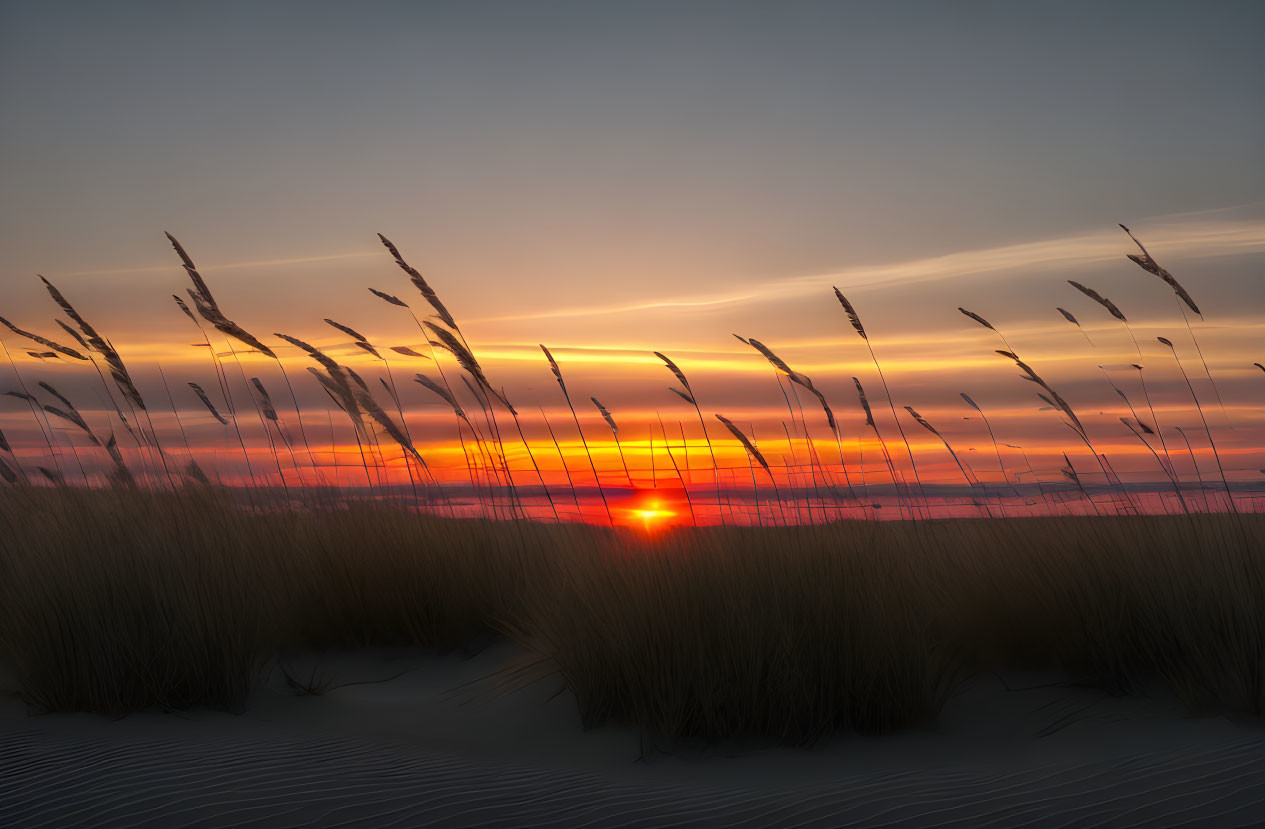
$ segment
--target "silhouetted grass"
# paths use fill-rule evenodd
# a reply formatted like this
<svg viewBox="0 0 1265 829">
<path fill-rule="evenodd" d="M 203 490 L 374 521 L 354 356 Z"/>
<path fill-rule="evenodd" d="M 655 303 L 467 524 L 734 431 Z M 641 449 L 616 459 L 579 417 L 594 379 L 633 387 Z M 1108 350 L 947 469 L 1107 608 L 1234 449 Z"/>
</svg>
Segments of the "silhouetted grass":
<svg viewBox="0 0 1265 829">
<path fill-rule="evenodd" d="M 814 526 L 679 528 L 652 537 L 594 526 L 442 519 L 370 501 L 249 510 L 214 489 L 173 494 L 18 487 L 0 502 L 0 522 L 11 528 L 0 547 L 0 655 L 30 702 L 42 709 L 118 713 L 150 706 L 240 708 L 279 649 L 392 644 L 457 647 L 490 630 L 508 633 L 553 661 L 589 723 L 634 722 L 666 738 L 753 735 L 797 742 L 835 731 L 885 732 L 932 719 L 955 682 L 969 672 L 1043 665 L 1129 693 L 1151 678 L 1165 679 L 1192 708 L 1261 715 L 1265 700 L 1264 518 L 1231 515 L 850 522 Z"/>
<path fill-rule="evenodd" d="M 883 732 L 933 719 L 956 678 L 958 663 L 919 554 L 900 534 L 888 535 L 881 546 L 870 542 L 877 527 L 853 524 L 819 527 L 683 529 L 624 550 L 594 556 L 587 551 L 563 550 L 552 589 L 529 604 L 520 635 L 556 663 L 568 687 L 576 694 L 586 725 L 615 721 L 637 723 L 666 738 L 756 736 L 798 742 L 835 731 Z"/>
<path fill-rule="evenodd" d="M 474 497 L 485 518 L 445 518 L 458 512 L 414 440 L 390 370 L 378 385 L 297 336 L 277 335 L 316 363 L 309 369 L 352 428 L 370 497 L 305 486 L 293 441 L 259 377 L 246 388 L 273 456 L 279 490 L 252 469 L 227 374 L 209 335 L 223 336 L 247 386 L 232 340 L 276 360 L 291 397 L 312 485 L 322 480 L 290 380 L 275 352 L 224 314 L 184 248 L 168 236 L 193 286 L 176 304 L 200 329 L 216 372 L 224 413 L 199 383 L 188 383 L 213 418 L 236 431 L 251 486 L 214 487 L 200 465 L 170 457 L 120 354 L 49 281 L 45 288 L 73 325 L 57 322 L 89 356 L 0 319 L 10 332 L 54 351 L 32 356 L 90 361 L 111 404 L 93 423 L 50 382 L 27 383 L 10 359 L 18 387 L 0 393 L 26 402 L 49 455 L 24 461 L 0 435 L 0 480 L 0 660 L 38 709 L 120 713 L 153 706 L 241 708 L 281 650 L 390 645 L 457 648 L 495 631 L 510 635 L 550 660 L 578 700 L 585 723 L 632 722 L 664 738 L 754 736 L 799 742 L 837 731 L 884 732 L 933 719 L 956 681 L 970 672 L 1050 666 L 1125 694 L 1161 678 L 1193 709 L 1260 715 L 1265 709 L 1265 518 L 1239 513 L 1209 424 L 1172 341 L 1165 337 L 1209 439 L 1231 515 L 1190 514 L 1142 373 L 1142 352 L 1122 310 L 1093 289 L 1070 283 L 1124 324 L 1138 351 L 1137 371 L 1155 429 L 1145 425 L 1113 382 L 1139 427 L 1119 418 L 1164 470 L 1185 515 L 813 523 L 811 495 L 808 526 L 767 527 L 752 466 L 756 527 L 745 526 L 722 490 L 720 470 L 695 389 L 676 362 L 654 351 L 681 386 L 668 389 L 693 409 L 709 452 L 719 527 L 683 527 L 648 536 L 630 530 L 527 520 L 495 409 L 509 412 L 555 519 L 560 517 L 513 404 L 491 379 L 437 292 L 384 236 L 382 243 L 436 316 L 415 322 L 428 341 L 430 357 L 405 345 L 391 351 L 433 363 L 439 381 L 419 373 L 416 380 L 452 407 Z M 853 377 L 865 423 L 878 440 L 900 511 L 931 516 L 930 506 L 885 373 L 856 309 L 836 287 L 836 296 L 868 354 L 908 458 L 908 478 L 883 441 L 860 379 Z M 1073 408 L 979 313 L 958 311 L 1001 337 L 1005 356 L 1084 445 L 1131 511 L 1139 511 Z M 108 456 L 106 486 L 94 488 L 78 451 L 54 452 L 50 414 Z M 739 337 L 820 402 L 839 451 L 838 470 L 853 497 L 836 419 L 824 393 L 759 340 Z M 715 415 L 768 479 L 768 520 L 789 524 L 774 468 L 746 429 Z M 399 447 L 415 510 L 390 503 L 382 438 Z M 941 439 L 986 515 L 989 493 L 932 423 L 904 404 L 913 421 Z M 541 346 L 571 411 L 603 504 L 602 478 L 558 363 Z M 1129 258 L 1170 285 L 1182 308 L 1201 313 L 1188 293 L 1143 249 Z M 831 472 L 808 445 L 822 522 Z M 384 365 L 387 361 L 357 328 L 325 319 Z M 1089 509 L 1102 513 L 1066 453 L 1064 470 Z M 578 512 L 581 502 L 555 433 L 541 410 Z M 612 413 L 591 397 L 616 439 L 624 475 L 632 483 Z M 660 419 L 666 449 L 694 519 L 694 505 Z M 115 418 L 135 450 L 129 468 L 115 435 Z M 1011 483 L 991 424 L 984 418 L 1004 482 Z M 400 297 L 370 289 L 390 306 L 413 310 Z M 1144 435 L 1157 435 L 1167 466 Z M 55 486 L 31 486 L 35 470 Z M 1054 507 L 1030 464 L 1047 509 Z M 279 444 L 290 457 L 288 483 Z"/>
<path fill-rule="evenodd" d="M 277 588 L 261 576 L 261 558 L 246 553 L 274 540 L 239 521 L 222 521 L 229 509 L 188 496 L 154 497 L 121 490 L 19 489 L 9 493 L 0 503 L 0 524 L 8 528 L 0 558 L 0 653 L 30 703 L 43 710 L 119 713 L 151 706 L 178 708 L 196 704 L 226 709 L 240 707 L 259 678 L 275 636 Z"/>
<path fill-rule="evenodd" d="M 486 627 L 487 620 L 515 606 L 509 579 L 524 568 L 499 561 L 522 553 L 509 538 L 513 525 L 431 519 L 375 503 L 351 502 L 336 505 L 253 511 L 233 503 L 228 493 L 208 488 L 171 493 L 22 487 L 0 499 L 0 524 L 10 528 L 0 551 L 0 658 L 16 675 L 28 700 L 40 709 L 116 713 L 153 706 L 176 708 L 197 705 L 228 709 L 241 706 L 278 648 L 409 644 L 446 647 L 464 643 Z"/>
</svg>

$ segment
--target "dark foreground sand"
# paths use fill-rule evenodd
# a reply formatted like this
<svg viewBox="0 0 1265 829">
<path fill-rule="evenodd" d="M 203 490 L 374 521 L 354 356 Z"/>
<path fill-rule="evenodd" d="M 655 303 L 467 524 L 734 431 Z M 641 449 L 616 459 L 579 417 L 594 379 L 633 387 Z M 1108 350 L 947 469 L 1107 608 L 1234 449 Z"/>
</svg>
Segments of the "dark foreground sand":
<svg viewBox="0 0 1265 829">
<path fill-rule="evenodd" d="M 936 729 L 878 738 L 839 738 L 809 751 L 744 745 L 692 746 L 668 755 L 644 744 L 634 728 L 581 731 L 573 700 L 550 678 L 527 684 L 502 682 L 525 657 L 509 645 L 498 645 L 470 659 L 381 651 L 298 659 L 293 671 L 341 682 L 393 679 L 332 689 L 322 696 L 294 698 L 277 675 L 244 715 L 148 713 L 115 720 L 85 715 L 30 716 L 15 699 L 0 703 L 0 826 L 504 826 L 631 827 L 726 826 L 1265 826 L 1265 728 L 1216 718 L 1191 718 L 1164 696 L 1123 699 L 1037 677 L 977 677 L 955 694 Z"/>
</svg>

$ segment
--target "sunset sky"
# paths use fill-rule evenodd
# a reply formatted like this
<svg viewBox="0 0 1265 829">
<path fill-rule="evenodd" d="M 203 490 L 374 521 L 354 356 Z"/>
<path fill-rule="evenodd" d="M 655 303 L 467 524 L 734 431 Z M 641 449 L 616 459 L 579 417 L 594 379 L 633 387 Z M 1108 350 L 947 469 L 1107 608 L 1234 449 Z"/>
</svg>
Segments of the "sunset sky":
<svg viewBox="0 0 1265 829">
<path fill-rule="evenodd" d="M 1117 419 L 1130 413 L 1106 377 L 1143 407 L 1139 362 L 1161 427 L 1184 427 L 1208 473 L 1208 437 L 1163 336 L 1173 340 L 1233 480 L 1260 478 L 1265 356 L 1265 103 L 1265 6 L 1256 2 L 1144 3 L 690 2 L 0 3 L 0 314 L 19 327 L 68 343 L 37 273 L 48 277 L 118 349 L 154 410 L 170 414 L 160 364 L 195 450 L 236 445 L 185 385 L 198 381 L 223 403 L 201 336 L 170 299 L 191 286 L 162 231 L 181 240 L 230 318 L 278 350 L 306 409 L 329 408 L 301 353 L 272 334 L 297 335 L 374 379 L 382 365 L 321 320 L 327 316 L 363 332 L 374 345 L 427 347 L 409 315 L 371 296 L 370 286 L 430 310 L 375 237 L 385 233 L 439 293 L 492 379 L 521 408 L 534 448 L 553 445 L 538 423 L 542 404 L 570 454 L 582 450 L 539 343 L 553 350 L 604 467 L 620 462 L 590 395 L 611 409 L 639 469 L 655 415 L 701 441 L 696 413 L 666 390 L 673 378 L 651 351 L 667 353 L 689 376 L 725 461 L 748 471 L 746 457 L 711 414 L 731 417 L 778 463 L 792 464 L 787 406 L 769 363 L 731 335 L 758 338 L 817 384 L 838 416 L 846 453 L 867 435 L 851 378 L 858 375 L 896 438 L 870 355 L 832 294 L 837 285 L 859 310 L 920 463 L 934 481 L 964 483 L 939 441 L 904 415 L 910 404 L 941 430 L 981 480 L 999 480 L 992 443 L 960 391 L 984 407 L 1001 442 L 1022 445 L 1056 479 L 1064 450 L 1094 462 L 1001 355 L 1004 340 L 958 313 L 958 305 L 980 314 L 1081 414 L 1097 447 L 1127 480 L 1161 479 L 1155 459 Z M 451 410 L 407 377 L 431 364 L 394 354 L 390 365 L 419 448 L 433 442 L 439 467 L 460 464 Z M 29 386 L 45 379 L 106 425 L 101 386 L 84 368 L 25 356 L 37 346 L 1 329 L 0 338 Z M 1217 388 L 1210 384 L 1171 289 L 1124 257 L 1138 250 L 1116 223 L 1124 222 L 1201 305 L 1191 324 Z M 31 437 L 31 413 L 20 399 L 0 398 L 0 429 Z M 1066 283 L 1069 278 L 1093 287 L 1121 307 L 1142 351 L 1122 324 Z M 243 375 L 260 377 L 289 406 L 275 362 L 243 355 Z M 836 447 L 815 400 L 802 394 L 808 427 L 822 447 Z M 0 391 L 18 387 L 12 365 L 0 366 Z"/>
</svg>

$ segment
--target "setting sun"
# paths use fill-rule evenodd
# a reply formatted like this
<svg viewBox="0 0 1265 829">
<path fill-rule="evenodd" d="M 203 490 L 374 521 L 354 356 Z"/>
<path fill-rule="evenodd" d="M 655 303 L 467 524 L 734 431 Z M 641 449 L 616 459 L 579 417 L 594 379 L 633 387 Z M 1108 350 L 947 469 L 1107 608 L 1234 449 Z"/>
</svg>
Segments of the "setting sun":
<svg viewBox="0 0 1265 829">
<path fill-rule="evenodd" d="M 677 515 L 674 511 L 663 509 L 659 501 L 654 501 L 645 508 L 633 510 L 634 514 L 642 523 L 643 528 L 648 531 L 654 528 L 659 528 L 669 519 Z"/>
<path fill-rule="evenodd" d="M 616 502 L 612 511 L 615 523 L 649 532 L 662 530 L 675 525 L 694 523 L 689 502 L 683 490 L 676 486 L 661 486 L 652 488 L 638 489 L 624 496 L 623 500 Z"/>
</svg>

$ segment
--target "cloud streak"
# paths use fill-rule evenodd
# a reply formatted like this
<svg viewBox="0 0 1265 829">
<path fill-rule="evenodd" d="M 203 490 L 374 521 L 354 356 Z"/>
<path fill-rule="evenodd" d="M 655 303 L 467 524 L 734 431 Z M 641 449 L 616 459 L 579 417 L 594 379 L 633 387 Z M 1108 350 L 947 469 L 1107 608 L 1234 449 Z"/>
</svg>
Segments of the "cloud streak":
<svg viewBox="0 0 1265 829">
<path fill-rule="evenodd" d="M 1118 229 L 1026 243 L 965 251 L 889 264 L 850 267 L 827 273 L 787 278 L 738 290 L 631 303 L 549 309 L 534 312 L 479 318 L 476 322 L 496 322 L 625 314 L 655 311 L 711 310 L 763 301 L 782 300 L 812 295 L 837 284 L 850 290 L 916 284 L 955 278 L 1015 273 L 1019 276 L 1034 275 L 1052 269 L 1075 269 L 1118 260 L 1123 262 L 1130 249 L 1127 238 Z M 1265 250 L 1265 220 L 1254 220 L 1165 222 L 1150 228 L 1148 245 L 1161 260 L 1255 253 Z"/>
<path fill-rule="evenodd" d="M 381 253 L 368 251 L 304 257 L 286 258 L 205 265 L 199 265 L 199 272 L 212 272 L 248 268 L 280 267 L 296 265 L 333 262 L 354 259 L 381 258 Z M 148 273 L 166 273 L 180 270 L 178 264 L 167 263 L 162 265 L 78 271 L 64 273 L 59 275 L 69 277 L 126 275 Z"/>
</svg>

